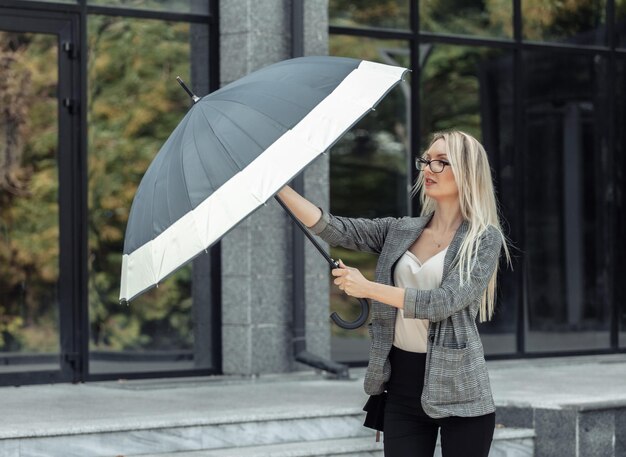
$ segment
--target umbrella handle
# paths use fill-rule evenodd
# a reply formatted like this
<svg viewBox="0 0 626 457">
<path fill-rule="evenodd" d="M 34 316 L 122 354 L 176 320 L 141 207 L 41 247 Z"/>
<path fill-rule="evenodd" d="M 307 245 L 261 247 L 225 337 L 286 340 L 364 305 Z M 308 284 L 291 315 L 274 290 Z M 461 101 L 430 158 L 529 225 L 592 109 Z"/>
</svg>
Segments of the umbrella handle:
<svg viewBox="0 0 626 457">
<path fill-rule="evenodd" d="M 349 322 L 344 320 L 335 312 L 332 313 L 330 317 L 339 327 L 346 329 L 355 329 L 360 327 L 365 324 L 368 318 L 369 312 L 369 302 L 364 298 L 358 298 L 361 305 L 361 313 L 359 317 L 353 322 Z"/>
<path fill-rule="evenodd" d="M 331 258 L 314 238 L 312 234 L 309 231 L 291 211 L 278 195 L 274 197 L 304 234 L 325 259 L 328 263 L 331 269 L 340 268 L 339 262 Z M 361 305 L 361 314 L 355 321 L 349 322 L 344 320 L 335 312 L 332 313 L 330 317 L 339 327 L 346 329 L 356 329 L 364 325 L 369 316 L 369 302 L 364 298 L 358 298 Z"/>
<path fill-rule="evenodd" d="M 359 298 L 359 302 L 361 305 L 361 314 L 355 320 L 351 322 L 345 321 L 335 312 L 330 315 L 330 317 L 333 321 L 336 324 L 340 327 L 345 329 L 352 330 L 356 329 L 364 325 L 368 318 L 370 313 L 370 304 L 366 298 Z M 328 257 L 331 268 L 341 268 L 336 260 L 330 257 Z"/>
<path fill-rule="evenodd" d="M 349 322 L 344 320 L 335 312 L 331 313 L 331 318 L 335 324 L 342 328 L 351 330 L 356 329 L 364 325 L 367 320 L 369 316 L 369 303 L 367 299 L 363 298 L 358 298 L 359 302 L 361 305 L 361 312 L 359 316 L 355 321 Z M 332 268 L 340 268 L 339 262 L 331 258 L 330 257 Z"/>
</svg>

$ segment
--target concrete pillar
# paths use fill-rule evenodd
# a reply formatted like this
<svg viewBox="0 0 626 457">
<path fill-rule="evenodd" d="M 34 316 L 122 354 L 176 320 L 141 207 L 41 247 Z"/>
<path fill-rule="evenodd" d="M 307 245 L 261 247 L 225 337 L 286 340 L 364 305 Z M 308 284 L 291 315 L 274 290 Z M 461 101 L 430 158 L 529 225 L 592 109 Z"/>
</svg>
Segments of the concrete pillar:
<svg viewBox="0 0 626 457">
<path fill-rule="evenodd" d="M 252 374 L 289 371 L 305 367 L 292 361 L 292 279 L 291 238 L 292 222 L 273 198 L 267 205 L 257 210 L 222 239 L 222 319 L 223 371 L 230 374 Z M 220 4 L 220 77 L 222 86 L 260 68 L 291 57 L 291 0 L 222 0 Z M 306 273 L 305 282 L 307 314 L 307 346 L 310 351 L 323 357 L 330 357 L 329 290 L 329 273 L 325 262 L 312 246 L 307 245 L 305 255 Z M 328 39 L 327 0 L 306 0 L 305 5 L 304 55 L 324 55 L 328 53 Z M 305 185 L 305 196 L 315 203 L 328 208 L 328 156 L 322 156 L 307 167 L 304 173 Z"/>
</svg>

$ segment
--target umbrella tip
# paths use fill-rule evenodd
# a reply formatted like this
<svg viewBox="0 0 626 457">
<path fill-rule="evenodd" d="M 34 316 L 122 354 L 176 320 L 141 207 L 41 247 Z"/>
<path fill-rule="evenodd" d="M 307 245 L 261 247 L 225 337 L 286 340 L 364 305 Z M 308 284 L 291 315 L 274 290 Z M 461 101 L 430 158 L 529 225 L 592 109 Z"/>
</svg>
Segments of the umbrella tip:
<svg viewBox="0 0 626 457">
<path fill-rule="evenodd" d="M 119 303 L 121 304 L 119 305 L 127 305 L 128 307 L 128 301 L 125 299 L 120 299 Z"/>
<path fill-rule="evenodd" d="M 197 96 L 191 91 L 180 77 L 181 76 L 177 76 L 176 79 L 181 86 L 193 100 L 194 104 L 200 100 L 201 99 Z"/>
</svg>

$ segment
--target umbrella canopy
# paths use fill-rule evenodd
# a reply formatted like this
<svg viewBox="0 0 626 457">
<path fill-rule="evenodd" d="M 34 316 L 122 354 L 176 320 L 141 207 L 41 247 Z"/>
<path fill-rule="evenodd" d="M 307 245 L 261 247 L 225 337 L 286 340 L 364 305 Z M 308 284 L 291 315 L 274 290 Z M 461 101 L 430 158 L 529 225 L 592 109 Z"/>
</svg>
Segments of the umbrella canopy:
<svg viewBox="0 0 626 457">
<path fill-rule="evenodd" d="M 342 135 L 377 104 L 402 78 L 408 69 L 348 58 L 319 56 L 291 59 L 271 65 L 248 75 L 198 100 L 192 107 L 161 148 L 142 179 L 133 201 L 126 230 L 121 275 L 120 301 L 127 301 L 153 286 L 215 243 L 247 216 L 270 199 L 308 164 L 334 144 Z"/>
</svg>

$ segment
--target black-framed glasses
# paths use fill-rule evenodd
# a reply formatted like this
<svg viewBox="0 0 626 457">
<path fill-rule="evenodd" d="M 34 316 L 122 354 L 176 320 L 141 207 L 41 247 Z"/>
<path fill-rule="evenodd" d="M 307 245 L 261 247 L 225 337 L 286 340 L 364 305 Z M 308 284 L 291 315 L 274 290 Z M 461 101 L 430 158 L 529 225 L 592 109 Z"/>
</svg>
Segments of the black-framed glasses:
<svg viewBox="0 0 626 457">
<path fill-rule="evenodd" d="M 450 166 L 450 163 L 446 161 L 436 159 L 434 160 L 429 160 L 422 157 L 415 158 L 415 165 L 418 170 L 422 171 L 427 164 L 430 168 L 433 173 L 441 173 L 444 169 L 446 165 Z"/>
</svg>

